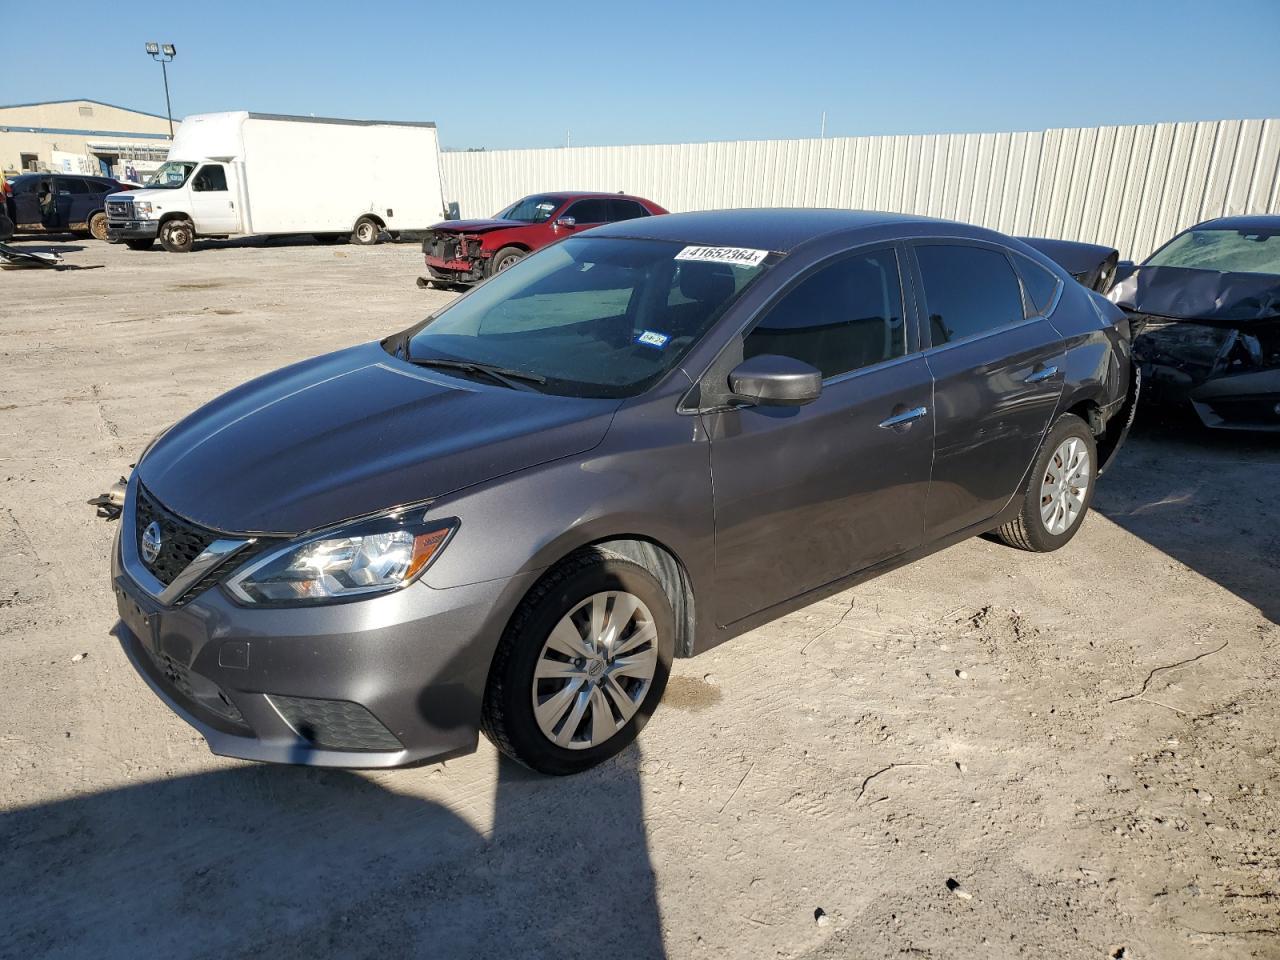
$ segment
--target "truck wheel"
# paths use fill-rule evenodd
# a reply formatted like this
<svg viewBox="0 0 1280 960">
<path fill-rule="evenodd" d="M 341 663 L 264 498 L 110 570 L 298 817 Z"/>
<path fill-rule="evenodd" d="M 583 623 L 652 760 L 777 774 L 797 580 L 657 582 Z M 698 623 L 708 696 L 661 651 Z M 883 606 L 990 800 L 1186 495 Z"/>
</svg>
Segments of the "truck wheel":
<svg viewBox="0 0 1280 960">
<path fill-rule="evenodd" d="M 501 249 L 492 257 L 490 264 L 490 276 L 499 273 L 509 268 L 525 256 L 526 252 L 514 246 L 509 246 Z"/>
<path fill-rule="evenodd" d="M 108 238 L 107 228 L 108 224 L 107 217 L 104 212 L 99 211 L 93 214 L 88 221 L 89 233 L 95 239 L 102 242 L 106 242 Z"/>
<path fill-rule="evenodd" d="M 194 237 L 194 229 L 192 224 L 189 220 L 175 219 L 165 222 L 161 227 L 159 237 L 162 245 L 166 251 L 177 253 L 189 252 L 192 248 Z"/>
<path fill-rule="evenodd" d="M 150 238 L 144 239 L 129 239 L 124 241 L 127 247 L 132 250 L 139 251 L 146 251 L 152 249 L 154 244 L 154 240 Z"/>
<path fill-rule="evenodd" d="M 372 245 L 377 243 L 381 233 L 381 227 L 373 218 L 365 216 L 360 218 L 356 223 L 351 235 L 351 242 L 360 245 Z"/>
<path fill-rule="evenodd" d="M 539 772 L 558 776 L 591 768 L 623 750 L 638 734 L 662 698 L 673 657 L 675 620 L 671 605 L 660 583 L 642 566 L 615 554 L 590 548 L 573 555 L 542 579 L 521 603 L 499 642 L 489 673 L 482 711 L 482 731 L 505 755 Z"/>
<path fill-rule="evenodd" d="M 0 213 L 0 241 L 7 241 L 13 237 L 15 230 L 14 223 L 4 213 Z"/>
<path fill-rule="evenodd" d="M 1083 420 L 1072 414 L 1063 414 L 1047 434 L 1031 471 L 1017 519 L 998 527 L 994 533 L 1007 545 L 1034 552 L 1051 552 L 1065 545 L 1078 531 L 1092 502 L 1095 486 L 1097 456 L 1095 439 Z"/>
</svg>

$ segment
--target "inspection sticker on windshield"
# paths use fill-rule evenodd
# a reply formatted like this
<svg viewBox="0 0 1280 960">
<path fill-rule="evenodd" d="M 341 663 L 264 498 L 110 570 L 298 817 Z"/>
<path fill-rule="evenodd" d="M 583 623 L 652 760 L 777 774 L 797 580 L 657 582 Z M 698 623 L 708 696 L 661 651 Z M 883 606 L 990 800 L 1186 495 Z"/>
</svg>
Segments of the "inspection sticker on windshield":
<svg viewBox="0 0 1280 960">
<path fill-rule="evenodd" d="M 686 246 L 675 256 L 676 260 L 722 263 L 738 266 L 757 266 L 768 256 L 769 251 L 746 248 L 706 246 Z"/>
<path fill-rule="evenodd" d="M 664 349 L 670 339 L 669 335 L 653 331 L 645 330 L 637 336 L 636 342 L 659 349 Z"/>
</svg>

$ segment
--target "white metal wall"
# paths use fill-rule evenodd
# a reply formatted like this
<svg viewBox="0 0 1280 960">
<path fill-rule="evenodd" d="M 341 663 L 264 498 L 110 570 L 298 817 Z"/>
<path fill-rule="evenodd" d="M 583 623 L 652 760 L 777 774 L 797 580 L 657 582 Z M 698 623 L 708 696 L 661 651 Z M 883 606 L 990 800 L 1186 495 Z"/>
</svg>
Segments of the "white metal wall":
<svg viewBox="0 0 1280 960">
<path fill-rule="evenodd" d="M 1040 132 L 895 136 L 514 150 L 443 154 L 447 199 L 458 202 L 462 217 L 488 216 L 524 195 L 551 190 L 622 191 L 648 197 L 674 212 L 742 206 L 824 206 L 924 214 L 976 223 L 1010 233 L 1112 244 L 1128 257 L 1143 257 L 1179 229 L 1209 217 L 1243 213 L 1280 213 L 1280 118 L 1045 130 Z"/>
</svg>

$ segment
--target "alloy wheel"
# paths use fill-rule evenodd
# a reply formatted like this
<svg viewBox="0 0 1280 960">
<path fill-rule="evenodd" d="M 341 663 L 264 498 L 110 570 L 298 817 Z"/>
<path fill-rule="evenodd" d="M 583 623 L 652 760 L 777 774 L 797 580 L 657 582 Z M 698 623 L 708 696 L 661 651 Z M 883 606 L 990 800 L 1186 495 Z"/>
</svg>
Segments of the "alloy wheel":
<svg viewBox="0 0 1280 960">
<path fill-rule="evenodd" d="M 616 734 L 633 718 L 651 688 L 658 664 L 657 633 L 650 609 L 635 595 L 621 591 L 598 592 L 579 603 L 556 624 L 544 643 L 536 665 L 532 687 L 532 704 L 537 725 L 546 738 L 562 748 L 580 750 L 598 746 Z"/>
<path fill-rule="evenodd" d="M 1040 496 L 1040 510 L 1042 522 L 1047 532 L 1056 536 L 1063 534 L 1073 526 L 1083 511 L 1091 480 L 1090 457 L 1085 443 L 1079 437 L 1068 437 L 1056 449 L 1050 459 L 1042 480 Z"/>
</svg>

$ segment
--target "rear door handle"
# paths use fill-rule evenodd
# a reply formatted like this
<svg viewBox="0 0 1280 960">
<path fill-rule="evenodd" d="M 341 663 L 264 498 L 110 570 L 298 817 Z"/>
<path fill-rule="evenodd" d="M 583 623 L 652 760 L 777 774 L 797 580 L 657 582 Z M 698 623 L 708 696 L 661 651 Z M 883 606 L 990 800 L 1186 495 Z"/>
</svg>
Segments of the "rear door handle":
<svg viewBox="0 0 1280 960">
<path fill-rule="evenodd" d="M 919 406 L 889 417 L 878 424 L 879 427 L 888 429 L 907 424 L 926 416 L 928 412 L 927 407 L 923 406 Z"/>
<path fill-rule="evenodd" d="M 1025 379 L 1024 383 L 1037 383 L 1045 381 L 1055 376 L 1058 372 L 1058 367 L 1055 365 L 1043 368 L 1031 374 Z"/>
</svg>

